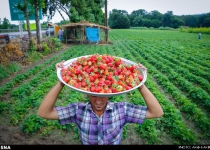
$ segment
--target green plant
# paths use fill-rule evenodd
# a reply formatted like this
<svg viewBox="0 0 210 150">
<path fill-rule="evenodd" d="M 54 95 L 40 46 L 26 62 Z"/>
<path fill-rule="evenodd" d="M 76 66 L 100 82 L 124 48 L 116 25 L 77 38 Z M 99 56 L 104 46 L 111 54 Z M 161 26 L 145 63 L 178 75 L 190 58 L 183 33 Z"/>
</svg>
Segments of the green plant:
<svg viewBox="0 0 210 150">
<path fill-rule="evenodd" d="M 32 39 L 30 47 L 30 51 L 36 51 L 37 49 L 37 45 L 35 39 Z"/>
<path fill-rule="evenodd" d="M 41 137 L 52 134 L 53 126 L 47 126 L 47 128 L 46 126 L 40 134 Z"/>
<path fill-rule="evenodd" d="M 48 43 L 43 42 L 42 45 L 44 50 L 43 54 L 44 52 L 44 56 L 45 55 L 50 53 L 50 49 L 48 45 L 46 44 Z"/>
<path fill-rule="evenodd" d="M 44 120 L 36 115 L 31 115 L 25 119 L 20 125 L 20 128 L 21 132 L 30 133 L 35 133 L 39 130 L 44 126 L 45 126 L 45 124 Z"/>
<path fill-rule="evenodd" d="M 10 62 L 8 66 L 6 66 L 2 64 L 0 64 L 0 73 L 1 71 L 0 76 L 0 80 L 1 80 L 9 76 L 13 73 L 19 71 L 21 67 L 20 68 L 20 64 L 15 62 Z"/>
<path fill-rule="evenodd" d="M 8 102 L 0 101 L 0 114 L 3 114 L 4 112 L 8 112 L 9 108 L 9 106 L 10 106 Z"/>
<path fill-rule="evenodd" d="M 51 49 L 52 51 L 56 51 L 60 49 L 62 45 L 61 44 L 60 40 L 57 38 L 53 37 L 49 39 L 49 44 L 51 45 Z"/>
<path fill-rule="evenodd" d="M 27 59 L 26 57 L 27 62 L 35 62 L 41 60 L 43 56 L 40 52 L 34 51 L 29 51 L 26 53 Z"/>
</svg>

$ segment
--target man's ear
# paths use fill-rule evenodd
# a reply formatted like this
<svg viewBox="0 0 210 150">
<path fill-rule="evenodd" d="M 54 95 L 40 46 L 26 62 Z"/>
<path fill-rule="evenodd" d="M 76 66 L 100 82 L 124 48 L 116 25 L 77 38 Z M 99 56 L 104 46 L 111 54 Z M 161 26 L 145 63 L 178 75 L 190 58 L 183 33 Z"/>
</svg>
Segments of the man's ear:
<svg viewBox="0 0 210 150">
<path fill-rule="evenodd" d="M 90 95 L 88 95 L 87 96 L 90 100 Z"/>
</svg>

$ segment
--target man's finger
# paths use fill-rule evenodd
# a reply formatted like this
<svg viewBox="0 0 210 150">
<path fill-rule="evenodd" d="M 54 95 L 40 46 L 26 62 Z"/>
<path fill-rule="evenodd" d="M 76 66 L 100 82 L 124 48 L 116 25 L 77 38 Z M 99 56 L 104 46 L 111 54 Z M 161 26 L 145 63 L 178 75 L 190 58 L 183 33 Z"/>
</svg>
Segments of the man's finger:
<svg viewBox="0 0 210 150">
<path fill-rule="evenodd" d="M 64 67 L 63 63 L 66 61 L 64 59 L 62 62 L 58 63 L 55 65 L 57 71 L 57 68 L 60 68 L 58 67 L 63 68 Z"/>
<path fill-rule="evenodd" d="M 141 64 L 139 62 L 138 66 L 146 71 L 147 71 L 147 68 Z"/>
</svg>

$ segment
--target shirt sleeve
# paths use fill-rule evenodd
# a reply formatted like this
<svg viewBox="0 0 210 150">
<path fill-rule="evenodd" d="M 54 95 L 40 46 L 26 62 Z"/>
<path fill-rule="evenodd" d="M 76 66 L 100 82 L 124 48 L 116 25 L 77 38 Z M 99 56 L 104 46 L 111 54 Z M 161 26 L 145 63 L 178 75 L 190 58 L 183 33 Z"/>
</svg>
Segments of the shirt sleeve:
<svg viewBox="0 0 210 150">
<path fill-rule="evenodd" d="M 57 111 L 58 115 L 58 117 L 59 119 L 58 118 L 59 123 L 63 125 L 66 124 L 73 122 L 75 122 L 76 114 L 78 107 L 78 103 L 72 103 L 65 107 L 61 106 L 55 107 Z"/>
<path fill-rule="evenodd" d="M 134 105 L 135 104 L 125 102 L 124 104 L 125 114 L 125 118 L 127 123 L 135 123 L 142 124 L 144 121 L 146 117 L 147 107 L 148 106 Z"/>
</svg>

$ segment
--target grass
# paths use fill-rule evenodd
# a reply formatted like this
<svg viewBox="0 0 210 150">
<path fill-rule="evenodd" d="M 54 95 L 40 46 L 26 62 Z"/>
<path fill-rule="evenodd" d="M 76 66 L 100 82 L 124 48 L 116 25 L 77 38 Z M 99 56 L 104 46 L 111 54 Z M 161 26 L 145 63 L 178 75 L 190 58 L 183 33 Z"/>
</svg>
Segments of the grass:
<svg viewBox="0 0 210 150">
<path fill-rule="evenodd" d="M 1 71 L 0 76 L 0 80 L 4 79 L 4 78 L 8 77 L 12 74 L 20 70 L 21 69 L 21 65 L 19 63 L 13 62 L 11 63 L 7 66 L 3 66 L 1 63 L 0 68 L 0 73 Z"/>
</svg>

